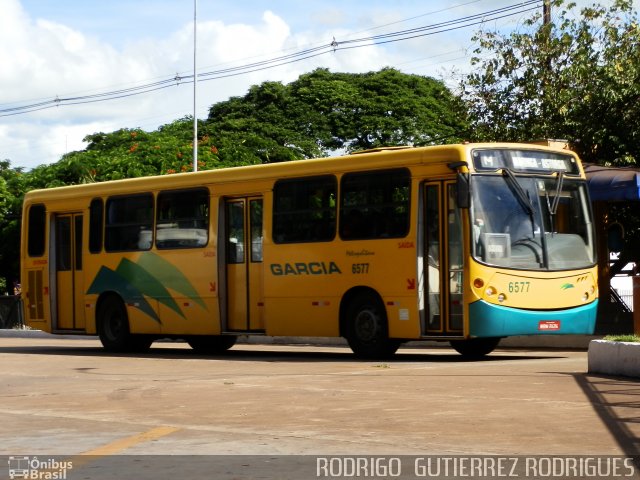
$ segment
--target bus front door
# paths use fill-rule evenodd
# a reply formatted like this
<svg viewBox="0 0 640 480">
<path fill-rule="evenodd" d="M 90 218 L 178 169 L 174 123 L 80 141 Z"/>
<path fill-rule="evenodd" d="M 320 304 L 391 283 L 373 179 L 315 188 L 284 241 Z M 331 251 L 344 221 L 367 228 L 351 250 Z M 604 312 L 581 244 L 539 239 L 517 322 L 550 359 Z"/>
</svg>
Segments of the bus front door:
<svg viewBox="0 0 640 480">
<path fill-rule="evenodd" d="M 261 197 L 230 198 L 226 203 L 225 220 L 226 244 L 225 259 L 226 264 L 227 324 L 227 331 L 246 331 L 257 332 L 264 331 L 263 304 L 263 271 L 262 266 L 263 230 L 262 226 L 263 210 L 263 201 Z"/>
<path fill-rule="evenodd" d="M 429 182 L 424 184 L 423 214 L 424 218 L 423 241 L 424 248 L 422 265 L 424 282 L 422 284 L 424 301 L 423 303 L 422 336 L 438 336 L 455 337 L 463 334 L 463 236 L 460 209 L 456 207 L 455 194 L 455 184 L 452 180 L 442 182 Z"/>
<path fill-rule="evenodd" d="M 54 227 L 55 235 L 54 239 L 55 271 L 55 307 L 56 317 L 54 321 L 54 329 L 61 330 L 81 329 L 85 327 L 82 295 L 83 291 L 82 260 L 83 216 L 79 213 L 71 213 L 69 214 L 57 214 L 54 218 Z"/>
</svg>

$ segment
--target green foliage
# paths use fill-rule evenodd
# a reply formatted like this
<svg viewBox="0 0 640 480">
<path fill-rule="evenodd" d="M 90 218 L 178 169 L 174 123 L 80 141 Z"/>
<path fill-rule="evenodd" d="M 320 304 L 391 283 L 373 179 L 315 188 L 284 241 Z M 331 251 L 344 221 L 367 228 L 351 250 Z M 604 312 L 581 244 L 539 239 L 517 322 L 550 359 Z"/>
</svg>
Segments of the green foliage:
<svg viewBox="0 0 640 480">
<path fill-rule="evenodd" d="M 557 0 L 553 2 L 555 23 L 542 25 L 538 13 L 524 23 L 525 31 L 504 34 L 493 31 L 482 31 L 473 38 L 478 44 L 472 63 L 476 70 L 461 85 L 473 122 L 475 139 L 524 141 L 543 138 L 564 138 L 586 161 L 618 165 L 639 163 L 640 150 L 640 33 L 637 15 L 630 0 L 616 0 L 607 8 L 597 5 L 583 9 L 577 16 L 571 3 L 564 10 L 564 0 Z"/>
<path fill-rule="evenodd" d="M 423 145 L 459 141 L 466 135 L 467 123 L 461 102 L 440 82 L 428 77 L 404 74 L 394 69 L 387 69 L 363 74 L 331 73 L 325 69 L 318 69 L 287 85 L 276 82 L 267 82 L 253 88 L 243 97 L 235 97 L 211 107 L 208 123 L 221 137 L 220 156 L 224 159 L 228 153 L 224 138 L 234 139 L 234 154 L 252 163 L 266 163 L 325 156 L 336 150 L 352 151 L 386 146 L 407 145 Z"/>
<path fill-rule="evenodd" d="M 604 340 L 618 342 L 623 342 L 640 343 L 640 337 L 639 335 L 629 334 L 626 334 L 622 335 L 608 335 L 603 338 Z"/>
<path fill-rule="evenodd" d="M 20 225 L 22 200 L 25 190 L 25 175 L 21 168 L 11 168 L 9 160 L 0 161 L 0 282 L 3 286 L 0 290 L 1 295 L 6 288 L 11 288 L 13 281 L 18 279 L 19 265 Z"/>
</svg>

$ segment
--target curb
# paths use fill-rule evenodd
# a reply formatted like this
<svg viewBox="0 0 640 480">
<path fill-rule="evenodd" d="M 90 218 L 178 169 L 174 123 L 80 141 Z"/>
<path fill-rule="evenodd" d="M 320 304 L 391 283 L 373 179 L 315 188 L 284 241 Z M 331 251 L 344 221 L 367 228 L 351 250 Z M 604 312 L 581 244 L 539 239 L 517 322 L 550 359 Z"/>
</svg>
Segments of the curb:
<svg viewBox="0 0 640 480">
<path fill-rule="evenodd" d="M 518 336 L 503 338 L 497 348 L 561 349 L 570 349 L 587 350 L 591 342 L 603 337 L 599 336 L 577 335 L 540 335 L 536 336 Z M 255 335 L 239 336 L 238 344 L 290 345 L 344 346 L 348 345 L 345 339 L 341 337 L 279 337 Z M 6 337 L 21 338 L 54 338 L 77 339 L 97 339 L 97 335 L 61 335 L 47 333 L 39 330 L 17 329 L 0 329 L 0 338 Z M 411 341 L 403 344 L 404 347 L 423 348 L 449 348 L 448 342 L 425 341 Z"/>
<path fill-rule="evenodd" d="M 622 342 L 617 342 L 602 340 L 594 340 L 589 343 L 588 354 L 588 373 L 594 373 L 635 377 L 640 377 L 640 343 Z"/>
</svg>

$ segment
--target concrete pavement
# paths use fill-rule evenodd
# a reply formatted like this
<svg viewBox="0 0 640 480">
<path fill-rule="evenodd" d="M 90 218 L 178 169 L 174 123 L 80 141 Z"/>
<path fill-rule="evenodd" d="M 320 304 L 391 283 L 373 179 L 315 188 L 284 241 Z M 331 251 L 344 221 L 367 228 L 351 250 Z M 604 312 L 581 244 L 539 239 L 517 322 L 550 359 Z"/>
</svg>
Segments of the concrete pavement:
<svg viewBox="0 0 640 480">
<path fill-rule="evenodd" d="M 633 379 L 588 375 L 585 350 L 499 349 L 482 361 L 468 362 L 448 348 L 401 349 L 394 359 L 383 362 L 356 360 L 347 348 L 338 346 L 237 345 L 225 355 L 210 357 L 195 354 L 183 343 L 156 343 L 148 354 L 118 355 L 104 353 L 97 339 L 35 335 L 0 336 L 0 394 L 4 412 L 0 434 L 0 454 L 12 455 L 422 455 L 640 455 L 639 383 Z"/>
</svg>

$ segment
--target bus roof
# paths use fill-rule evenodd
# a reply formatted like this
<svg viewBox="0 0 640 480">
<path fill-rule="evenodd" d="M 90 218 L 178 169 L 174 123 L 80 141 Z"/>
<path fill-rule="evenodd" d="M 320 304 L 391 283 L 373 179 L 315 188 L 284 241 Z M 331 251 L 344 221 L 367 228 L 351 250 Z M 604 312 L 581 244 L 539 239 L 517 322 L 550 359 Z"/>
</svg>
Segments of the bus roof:
<svg viewBox="0 0 640 480">
<path fill-rule="evenodd" d="M 316 175 L 333 174 L 350 171 L 355 168 L 373 169 L 396 168 L 406 166 L 426 164 L 442 164 L 445 169 L 447 163 L 468 157 L 468 151 L 477 148 L 512 148 L 570 153 L 566 150 L 531 144 L 513 143 L 466 143 L 419 147 L 390 147 L 361 151 L 348 155 L 298 160 L 268 164 L 233 167 L 195 172 L 150 176 L 33 190 L 25 194 L 25 200 L 31 203 L 51 199 L 63 199 L 86 195 L 103 195 L 128 193 L 145 189 L 191 188 L 214 183 L 225 184 L 248 181 L 282 179 L 307 175 Z M 393 161 L 389 161 L 389 156 L 393 156 Z"/>
</svg>

